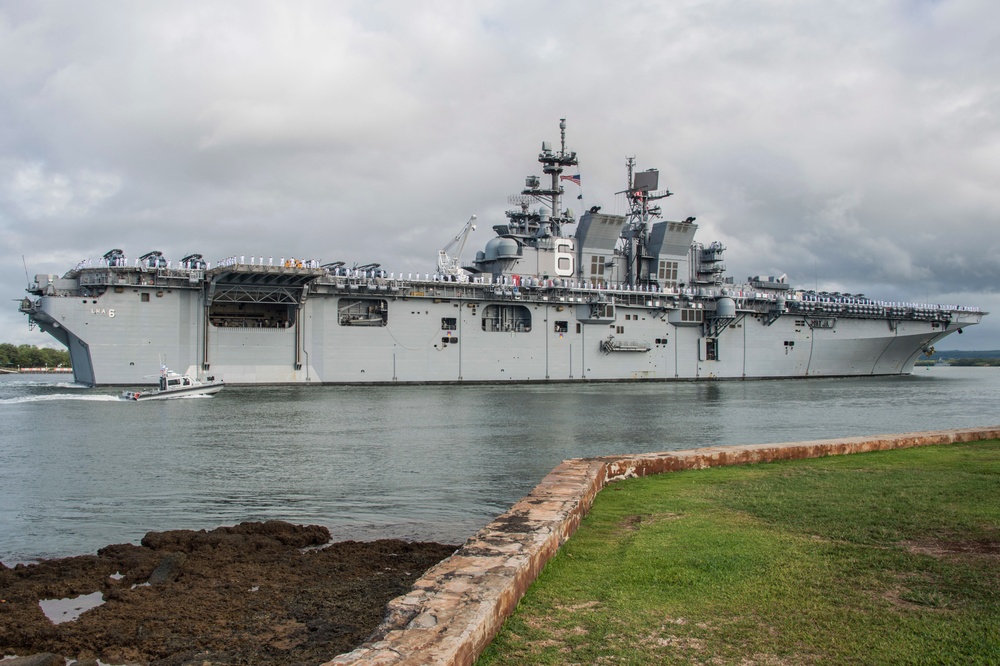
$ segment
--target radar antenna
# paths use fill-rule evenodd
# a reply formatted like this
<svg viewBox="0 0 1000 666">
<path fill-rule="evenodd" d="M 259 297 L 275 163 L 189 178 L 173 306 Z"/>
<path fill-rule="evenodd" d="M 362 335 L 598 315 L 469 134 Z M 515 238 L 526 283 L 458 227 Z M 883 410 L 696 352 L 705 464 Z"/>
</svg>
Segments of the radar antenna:
<svg viewBox="0 0 1000 666">
<path fill-rule="evenodd" d="M 538 158 L 543 167 L 543 173 L 551 178 L 546 189 L 538 176 L 527 176 L 525 182 L 525 188 L 521 194 L 532 197 L 540 202 L 550 210 L 542 215 L 534 216 L 516 212 L 508 212 L 508 216 L 516 226 L 524 226 L 522 233 L 533 235 L 537 233 L 546 233 L 557 236 L 561 235 L 561 225 L 576 222 L 573 218 L 561 209 L 561 198 L 564 191 L 560 184 L 560 177 L 566 167 L 579 165 L 576 152 L 566 149 L 566 121 L 564 117 L 560 121 L 560 148 L 554 151 L 550 142 L 546 141 L 542 143 L 542 148 Z"/>
<path fill-rule="evenodd" d="M 626 283 L 634 286 L 642 283 L 646 279 L 640 266 L 646 258 L 645 249 L 648 240 L 649 223 L 652 218 L 660 217 L 662 212 L 659 205 L 650 205 L 656 201 L 673 195 L 669 190 L 658 190 L 659 173 L 657 169 L 635 172 L 635 157 L 626 157 L 629 188 L 617 194 L 625 194 L 629 205 L 628 222 L 628 231 L 622 236 L 626 239 L 623 250 L 626 258 Z"/>
</svg>

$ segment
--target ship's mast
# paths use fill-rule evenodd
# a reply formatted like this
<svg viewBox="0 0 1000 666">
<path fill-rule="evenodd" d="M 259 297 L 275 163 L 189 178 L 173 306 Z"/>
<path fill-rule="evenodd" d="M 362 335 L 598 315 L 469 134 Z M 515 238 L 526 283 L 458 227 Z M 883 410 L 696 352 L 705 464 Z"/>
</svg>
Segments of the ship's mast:
<svg viewBox="0 0 1000 666">
<path fill-rule="evenodd" d="M 535 198 L 549 208 L 547 219 L 539 217 L 537 221 L 538 226 L 534 231 L 540 235 L 561 235 L 561 225 L 575 221 L 566 212 L 561 210 L 561 198 L 564 191 L 560 184 L 560 178 L 565 168 L 578 165 L 576 153 L 566 148 L 566 120 L 562 118 L 559 125 L 561 136 L 559 151 L 553 151 L 550 142 L 542 142 L 542 150 L 537 160 L 543 165 L 543 172 L 551 177 L 548 189 L 542 189 L 541 182 L 538 176 L 527 176 L 522 194 Z M 509 212 L 508 217 L 514 218 Z"/>
<path fill-rule="evenodd" d="M 626 162 L 629 187 L 625 192 L 629 206 L 629 221 L 623 236 L 626 240 L 624 249 L 627 261 L 626 270 L 626 282 L 633 286 L 647 282 L 649 277 L 641 275 L 641 268 L 644 261 L 652 258 L 644 254 L 647 245 L 650 219 L 661 216 L 661 209 L 659 205 L 651 205 L 655 201 L 671 196 L 673 193 L 668 190 L 658 191 L 658 172 L 655 168 L 640 172 L 635 172 L 635 157 L 628 157 Z"/>
</svg>

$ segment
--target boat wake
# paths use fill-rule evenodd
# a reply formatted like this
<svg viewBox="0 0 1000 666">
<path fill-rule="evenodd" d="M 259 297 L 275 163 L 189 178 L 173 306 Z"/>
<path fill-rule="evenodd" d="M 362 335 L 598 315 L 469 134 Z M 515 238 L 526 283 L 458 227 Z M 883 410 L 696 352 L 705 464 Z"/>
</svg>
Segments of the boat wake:
<svg viewBox="0 0 1000 666">
<path fill-rule="evenodd" d="M 119 398 L 113 395 L 86 395 L 64 394 L 52 394 L 48 395 L 21 396 L 4 399 L 0 398 L 0 405 L 5 404 L 13 404 L 39 402 L 64 401 L 64 400 L 75 401 L 118 402 Z"/>
<path fill-rule="evenodd" d="M 36 388 L 34 387 L 80 390 L 92 389 L 92 386 L 85 384 L 70 382 L 50 382 L 30 380 L 16 380 L 12 381 L 7 381 L 2 384 L 2 387 L 19 388 Z"/>
</svg>

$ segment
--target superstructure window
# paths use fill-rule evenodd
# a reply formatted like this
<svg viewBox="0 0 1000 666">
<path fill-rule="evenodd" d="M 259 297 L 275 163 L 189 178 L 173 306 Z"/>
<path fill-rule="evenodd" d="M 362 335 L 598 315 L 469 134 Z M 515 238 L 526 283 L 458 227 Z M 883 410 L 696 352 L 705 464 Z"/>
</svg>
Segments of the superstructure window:
<svg viewBox="0 0 1000 666">
<path fill-rule="evenodd" d="M 591 257 L 591 267 L 590 278 L 592 282 L 603 285 L 605 282 L 606 257 L 602 255 L 597 255 Z"/>
<path fill-rule="evenodd" d="M 681 309 L 681 321 L 685 322 L 698 323 L 703 322 L 703 310 L 695 309 Z"/>
<path fill-rule="evenodd" d="M 676 261 L 660 260 L 658 266 L 658 282 L 661 287 L 676 288 L 677 284 L 678 269 L 679 263 Z"/>
<path fill-rule="evenodd" d="M 442 330 L 453 330 L 457 328 L 457 318 L 451 317 L 442 317 L 442 324 L 441 326 Z"/>
<path fill-rule="evenodd" d="M 554 332 L 561 333 L 568 332 L 568 321 L 555 321 Z"/>
</svg>

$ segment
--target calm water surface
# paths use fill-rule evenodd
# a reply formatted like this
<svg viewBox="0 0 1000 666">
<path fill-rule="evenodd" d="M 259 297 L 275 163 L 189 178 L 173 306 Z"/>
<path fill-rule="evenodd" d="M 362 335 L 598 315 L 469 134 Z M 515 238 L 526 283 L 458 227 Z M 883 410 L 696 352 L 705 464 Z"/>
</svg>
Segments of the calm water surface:
<svg viewBox="0 0 1000 666">
<path fill-rule="evenodd" d="M 90 552 L 110 543 L 136 542 L 149 530 L 208 528 L 250 520 L 275 519 L 329 525 L 335 539 L 391 537 L 459 543 L 524 495 L 563 458 L 692 448 L 707 445 L 770 442 L 999 424 L 1000 368 L 935 368 L 893 378 L 565 386 L 282 387 L 229 387 L 217 396 L 142 403 L 118 401 L 117 390 L 78 387 L 57 376 L 0 375 L 0 561 L 7 563 Z"/>
</svg>

